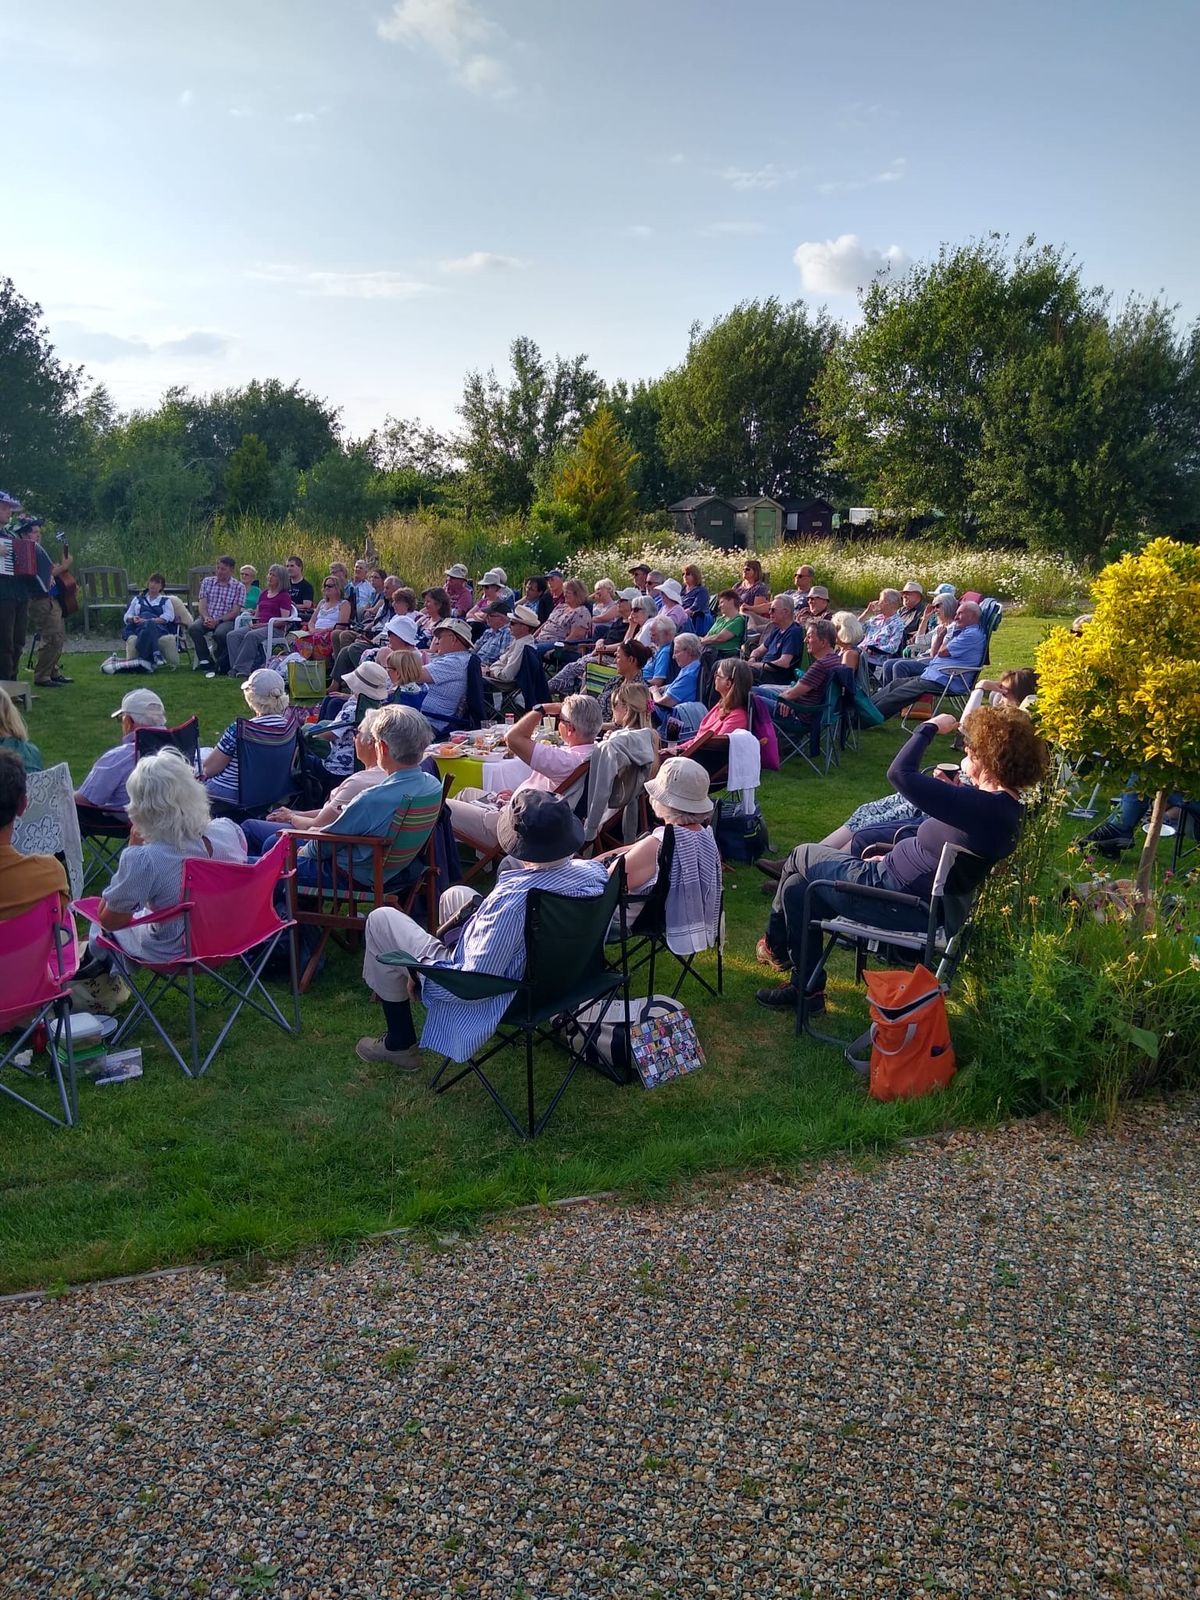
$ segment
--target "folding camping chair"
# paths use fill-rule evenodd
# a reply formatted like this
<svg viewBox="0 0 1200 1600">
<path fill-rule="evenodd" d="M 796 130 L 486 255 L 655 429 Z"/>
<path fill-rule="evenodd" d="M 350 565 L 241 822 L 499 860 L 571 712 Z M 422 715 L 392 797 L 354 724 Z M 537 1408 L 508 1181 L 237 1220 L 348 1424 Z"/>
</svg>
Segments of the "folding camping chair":
<svg viewBox="0 0 1200 1600">
<path fill-rule="evenodd" d="M 100 936 L 99 945 L 113 953 L 133 995 L 131 1007 L 113 1036 L 112 1047 L 120 1046 L 144 1017 L 187 1077 L 198 1078 L 207 1070 L 245 1006 L 290 1036 L 301 1033 L 295 923 L 280 916 L 275 907 L 276 890 L 287 878 L 287 842 L 281 838 L 269 853 L 249 865 L 194 858 L 184 861 L 182 897 L 178 905 L 135 918 L 129 926 L 183 918 L 184 954 L 169 962 L 146 962 L 132 955 L 107 933 Z M 284 936 L 288 939 L 293 1021 L 286 1017 L 262 983 L 263 973 Z M 155 1011 L 159 1001 L 171 990 L 187 995 L 188 1057 L 184 1057 Z M 233 1004 L 202 1060 L 196 1007 L 215 1010 L 226 1000 Z M 76 902 L 72 909 L 95 922 L 99 907 L 98 899 Z M 197 995 L 197 979 L 210 979 L 217 989 L 211 1002 Z"/>
<path fill-rule="evenodd" d="M 289 875 L 289 916 L 299 926 L 321 930 L 299 977 L 300 992 L 308 991 L 331 937 L 347 948 L 361 934 L 370 911 L 386 904 L 412 915 L 420 897 L 424 900 L 426 928 L 436 929 L 438 894 L 437 827 L 453 777 L 446 775 L 438 799 L 419 803 L 408 798 L 394 813 L 387 837 L 355 836 L 317 831 L 292 831 L 287 834 Z M 299 849 L 312 843 L 317 884 L 300 884 L 296 871 Z M 372 850 L 370 882 L 365 886 L 353 876 L 352 863 L 355 848 Z"/>
<path fill-rule="evenodd" d="M 35 1067 L 19 1065 L 16 1059 L 44 1028 L 50 1065 L 48 1073 L 56 1088 L 61 1112 L 57 1116 L 0 1080 L 0 1092 L 58 1127 L 69 1127 L 77 1120 L 77 1097 L 68 987 L 78 965 L 75 933 L 69 919 L 64 916 L 59 895 L 54 892 L 20 915 L 0 923 L 0 969 L 4 975 L 4 1003 L 0 1007 L 0 1037 L 14 1029 L 14 1037 L 0 1040 L 0 1074 L 9 1069 L 31 1080 L 42 1075 Z"/>
<path fill-rule="evenodd" d="M 945 708 L 960 716 L 981 674 L 990 663 L 990 639 L 1003 620 L 1003 607 L 997 599 L 989 598 L 980 603 L 980 624 L 985 636 L 984 650 L 980 664 L 974 668 L 962 667 L 953 674 L 953 678 L 966 680 L 966 688 L 950 691 L 948 683 L 935 698 L 932 694 L 923 695 L 901 708 L 899 722 L 902 727 L 918 709 L 927 718 L 936 715 Z"/>
<path fill-rule="evenodd" d="M 82 893 L 84 884 L 84 859 L 73 783 L 68 765 L 62 761 L 51 768 L 26 774 L 26 809 L 13 823 L 12 846 L 22 854 L 57 854 L 65 865 L 72 895 Z"/>
<path fill-rule="evenodd" d="M 429 1086 L 442 1094 L 469 1074 L 476 1077 L 519 1137 L 532 1139 L 543 1131 L 580 1065 L 589 1065 L 613 1082 L 622 1081 L 615 1070 L 598 1061 L 588 1061 L 587 1054 L 608 1007 L 599 1004 L 594 1022 L 578 1024 L 583 1035 L 576 1048 L 565 1036 L 565 1024 L 593 1002 L 608 1000 L 619 991 L 623 994 L 627 1037 L 629 1024 L 628 980 L 624 972 L 623 906 L 624 868 L 619 860 L 603 893 L 592 898 L 574 897 L 537 889 L 529 891 L 525 914 L 526 977 L 519 979 L 422 963 L 402 951 L 389 952 L 380 959 L 424 976 L 458 1000 L 471 1001 L 510 995 L 511 999 L 491 1042 L 448 1077 L 444 1074 L 456 1063 L 446 1056 Z M 525 1050 L 526 1120 L 523 1125 L 483 1067 L 509 1045 L 523 1040 Z M 534 1042 L 554 1042 L 566 1051 L 570 1063 L 539 1117 L 535 1109 Z M 622 959 L 618 969 L 608 967 L 603 949 L 613 915 L 622 917 Z"/>
<path fill-rule="evenodd" d="M 772 722 L 779 746 L 780 768 L 797 755 L 819 776 L 827 776 L 832 767 L 838 764 L 846 734 L 847 702 L 853 703 L 852 674 L 846 668 L 838 668 L 830 675 L 823 700 L 818 704 L 797 708 L 797 702 L 782 702 L 778 696 L 764 701 L 770 708 Z M 781 714 L 784 703 L 790 708 L 787 715 Z"/>
<path fill-rule="evenodd" d="M 677 873 L 674 826 L 666 825 L 660 848 L 657 877 L 650 891 L 643 897 L 632 895 L 626 898 L 629 909 L 641 905 L 635 922 L 628 926 L 625 939 L 626 977 L 648 966 L 648 995 L 655 994 L 655 969 L 660 952 L 670 956 L 681 968 L 675 987 L 670 992 L 673 999 L 678 996 L 685 980 L 690 974 L 715 998 L 723 993 L 723 959 L 724 923 L 723 884 L 719 888 L 720 900 L 717 920 L 716 957 L 716 988 L 693 965 L 701 952 L 679 953 L 671 948 L 667 912 L 668 899 Z"/>
<path fill-rule="evenodd" d="M 500 715 L 523 713 L 530 706 L 541 704 L 551 699 L 548 682 L 542 660 L 535 649 L 527 648 L 522 651 L 518 661 L 517 677 L 510 685 L 495 684 L 500 690 Z M 488 692 L 492 692 L 492 685 L 488 684 Z"/>
<path fill-rule="evenodd" d="M 295 792 L 297 785 L 294 776 L 300 723 L 298 715 L 293 715 L 285 728 L 268 728 L 256 726 L 252 718 L 238 718 L 236 724 L 236 746 L 238 797 L 236 803 L 214 798 L 211 805 L 214 815 L 226 816 L 238 821 L 265 814 L 268 809 L 284 801 Z"/>
<path fill-rule="evenodd" d="M 797 993 L 796 1032 L 806 1031 L 817 1040 L 844 1046 L 851 1041 L 814 1028 L 805 993 L 812 973 L 823 968 L 835 946 L 854 951 L 856 981 L 860 981 L 869 957 L 877 956 L 891 965 L 913 966 L 922 962 L 945 988 L 949 988 L 961 959 L 978 893 L 990 866 L 962 847 L 948 843 L 943 846 L 929 899 L 890 889 L 851 883 L 810 883 L 805 891 Z M 830 888 L 861 903 L 861 912 L 822 917 L 813 910 L 814 895 Z M 825 938 L 818 957 L 811 947 Z"/>
<path fill-rule="evenodd" d="M 129 841 L 130 825 L 127 813 L 107 810 L 76 801 L 76 809 L 81 840 L 83 864 L 82 893 L 102 890 L 114 872 L 121 852 Z"/>
<path fill-rule="evenodd" d="M 146 756 L 156 754 L 169 747 L 178 750 L 190 764 L 199 778 L 201 774 L 199 719 L 194 715 L 186 721 L 174 727 L 160 729 L 144 727 L 136 728 L 134 737 L 135 753 L 135 762 Z"/>
</svg>

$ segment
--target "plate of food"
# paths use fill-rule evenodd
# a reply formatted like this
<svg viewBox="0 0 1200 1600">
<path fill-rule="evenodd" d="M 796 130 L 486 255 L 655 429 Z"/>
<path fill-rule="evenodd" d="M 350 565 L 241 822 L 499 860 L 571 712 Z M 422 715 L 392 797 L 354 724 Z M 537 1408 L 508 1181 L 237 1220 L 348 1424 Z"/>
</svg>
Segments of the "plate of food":
<svg viewBox="0 0 1200 1600">
<path fill-rule="evenodd" d="M 462 757 L 466 752 L 459 746 L 451 743 L 445 743 L 433 746 L 433 753 L 439 759 L 454 759 Z"/>
</svg>

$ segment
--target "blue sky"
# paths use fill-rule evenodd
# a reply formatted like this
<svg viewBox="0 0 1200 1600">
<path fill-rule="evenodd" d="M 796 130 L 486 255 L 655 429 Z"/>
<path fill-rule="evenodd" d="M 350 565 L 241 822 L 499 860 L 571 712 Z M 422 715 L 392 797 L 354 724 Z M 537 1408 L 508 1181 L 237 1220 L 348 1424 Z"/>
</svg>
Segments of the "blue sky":
<svg viewBox="0 0 1200 1600">
<path fill-rule="evenodd" d="M 689 328 L 752 296 L 802 297 L 849 319 L 869 273 L 991 230 L 1066 244 L 1114 295 L 1166 293 L 1188 321 L 1200 314 L 1196 70 L 1200 9 L 1192 0 L 1045 0 L 810 3 L 796 0 L 43 0 L 0 0 L 0 59 L 10 64 L 0 189 L 6 226 L 0 268 L 43 307 L 59 350 L 108 384 L 121 406 L 148 405 L 173 381 L 201 391 L 267 376 L 298 381 L 342 406 L 348 431 L 360 434 L 392 413 L 450 426 L 466 369 L 503 364 L 510 339 L 525 332 L 550 351 L 586 351 L 605 378 L 653 376 L 682 358 Z"/>
</svg>

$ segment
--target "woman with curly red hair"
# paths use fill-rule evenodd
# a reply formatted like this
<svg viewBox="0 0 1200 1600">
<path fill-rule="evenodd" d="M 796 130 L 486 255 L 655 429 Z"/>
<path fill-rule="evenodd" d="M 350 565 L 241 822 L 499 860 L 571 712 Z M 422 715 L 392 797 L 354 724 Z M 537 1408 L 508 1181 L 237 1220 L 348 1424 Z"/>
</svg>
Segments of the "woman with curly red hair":
<svg viewBox="0 0 1200 1600">
<path fill-rule="evenodd" d="M 928 900 L 943 847 L 952 843 L 974 856 L 978 880 L 1015 849 L 1024 817 L 1023 793 L 1042 781 L 1049 766 L 1049 751 L 1027 714 L 1009 705 L 978 707 L 963 720 L 967 751 L 961 767 L 965 783 L 951 784 L 921 770 L 921 760 L 935 736 L 955 733 L 959 723 L 953 715 L 936 715 L 917 728 L 895 758 L 887 775 L 897 791 L 916 806 L 923 819 L 913 832 L 901 838 L 879 858 L 863 860 L 849 852 L 818 844 L 798 845 L 781 864 L 767 929 L 758 949 L 759 960 L 792 973 L 788 984 L 758 991 L 759 1002 L 768 1006 L 795 1006 L 806 892 L 811 884 L 820 885 L 809 906 L 814 919 L 862 913 L 862 898 L 841 891 L 842 883 L 878 887 Z M 873 902 L 872 915 L 899 929 L 924 928 L 926 916 L 918 908 Z M 805 975 L 810 1008 L 823 1006 L 824 972 L 820 969 Z"/>
</svg>

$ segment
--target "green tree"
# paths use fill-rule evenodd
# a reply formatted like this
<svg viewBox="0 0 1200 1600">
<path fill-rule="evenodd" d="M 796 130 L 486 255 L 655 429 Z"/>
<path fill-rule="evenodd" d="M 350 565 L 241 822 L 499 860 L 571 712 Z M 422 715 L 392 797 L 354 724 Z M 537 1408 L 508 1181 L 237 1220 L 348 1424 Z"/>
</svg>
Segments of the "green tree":
<svg viewBox="0 0 1200 1600">
<path fill-rule="evenodd" d="M 694 481 L 691 472 L 674 465 L 668 460 L 662 438 L 662 407 L 661 380 L 629 384 L 621 380 L 607 388 L 604 401 L 612 410 L 621 429 L 638 454 L 631 471 L 631 481 L 640 508 L 646 512 L 660 511 L 692 492 Z"/>
<path fill-rule="evenodd" d="M 685 363 L 654 386 L 661 417 L 658 431 L 667 464 L 689 479 L 689 490 L 730 494 L 805 495 L 826 490 L 828 442 L 821 430 L 814 401 L 814 386 L 839 337 L 838 326 L 825 311 L 811 313 L 802 301 L 786 305 L 773 298 L 743 303 L 705 329 L 693 325 Z"/>
<path fill-rule="evenodd" d="M 585 530 L 590 542 L 614 541 L 627 526 L 637 507 L 630 475 L 638 456 L 621 430 L 611 409 L 603 405 L 582 431 L 577 445 L 554 474 L 550 498 L 568 508 L 576 523 Z"/>
<path fill-rule="evenodd" d="M 466 428 L 460 442 L 467 475 L 468 499 L 495 512 L 527 512 L 544 477 L 561 448 L 573 445 L 603 390 L 600 378 L 586 364 L 586 356 L 545 358 L 533 340 L 521 336 L 511 343 L 512 381 L 503 384 L 494 371 L 468 373 L 459 410 Z"/>
<path fill-rule="evenodd" d="M 1200 787 L 1200 548 L 1161 538 L 1102 570 L 1093 585 L 1094 615 L 1078 636 L 1056 628 L 1036 650 L 1039 677 L 1037 713 L 1042 725 L 1069 754 L 1108 756 L 1118 772 L 1131 772 L 1140 792 L 1154 797 L 1137 879 L 1144 905 L 1150 905 L 1154 859 L 1169 794 L 1174 788 L 1193 795 Z"/>
<path fill-rule="evenodd" d="M 72 487 L 71 463 L 86 447 L 85 431 L 80 419 L 82 369 L 60 363 L 41 320 L 41 307 L 20 295 L 9 277 L 0 277 L 0 466 L 4 474 L 0 485 L 42 511 L 60 511 L 60 497 Z"/>
<path fill-rule="evenodd" d="M 224 484 L 224 500 L 226 508 L 237 513 L 257 513 L 263 511 L 271 496 L 272 485 L 270 461 L 266 444 L 254 433 L 246 433 L 226 465 Z"/>
<path fill-rule="evenodd" d="M 357 543 L 369 524 L 387 508 L 379 479 L 361 447 L 346 451 L 332 450 L 300 477 L 298 516 L 308 526 L 339 532 Z"/>
<path fill-rule="evenodd" d="M 1006 240 L 995 237 L 942 251 L 935 262 L 918 264 L 900 278 L 876 280 L 863 297 L 863 321 L 835 350 L 816 391 L 823 423 L 833 442 L 833 465 L 854 478 L 870 502 L 912 517 L 940 509 L 954 527 L 1090 557 L 1118 536 L 1177 525 L 1169 517 L 1196 514 L 1197 482 L 1193 442 L 1199 415 L 1196 340 L 1180 341 L 1166 307 L 1133 303 L 1113 321 L 1104 291 L 1083 286 L 1078 265 L 1061 251 L 1026 240 L 1010 258 Z"/>
</svg>

